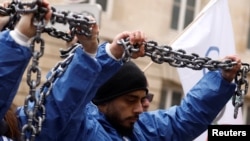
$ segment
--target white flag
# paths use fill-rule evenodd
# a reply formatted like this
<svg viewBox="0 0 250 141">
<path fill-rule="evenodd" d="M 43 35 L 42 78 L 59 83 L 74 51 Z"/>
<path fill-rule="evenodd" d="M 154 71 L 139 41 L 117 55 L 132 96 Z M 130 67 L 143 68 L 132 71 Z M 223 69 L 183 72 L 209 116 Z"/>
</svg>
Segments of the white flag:
<svg viewBox="0 0 250 141">
<path fill-rule="evenodd" d="M 195 53 L 202 57 L 208 57 L 214 60 L 223 58 L 227 55 L 235 54 L 235 45 L 231 19 L 229 11 L 228 4 L 227 0 L 211 0 L 204 8 L 197 17 L 185 30 L 171 45 L 174 50 L 181 49 L 185 50 L 188 55 L 191 55 L 191 53 Z M 187 68 L 177 68 L 183 88 L 185 94 L 193 87 L 208 70 L 207 69 L 199 70 L 194 70 Z M 225 107 L 217 117 L 215 120 L 217 124 L 243 124 L 241 109 L 240 108 L 236 120 L 233 115 L 234 108 L 230 100 Z M 207 133 L 205 131 L 201 136 L 197 138 L 197 141 L 206 141 L 207 137 Z"/>
</svg>

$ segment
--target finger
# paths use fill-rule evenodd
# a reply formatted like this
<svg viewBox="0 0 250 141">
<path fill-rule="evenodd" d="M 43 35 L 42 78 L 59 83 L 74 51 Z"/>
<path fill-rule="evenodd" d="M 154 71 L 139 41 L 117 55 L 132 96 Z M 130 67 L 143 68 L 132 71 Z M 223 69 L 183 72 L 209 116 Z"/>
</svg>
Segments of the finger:
<svg viewBox="0 0 250 141">
<path fill-rule="evenodd" d="M 137 43 L 138 44 L 142 44 L 145 40 L 145 34 L 141 31 L 137 31 L 135 34 L 135 39 Z"/>
<path fill-rule="evenodd" d="M 99 26 L 97 24 L 93 24 L 91 28 L 92 28 L 92 35 L 97 35 L 98 37 L 99 33 Z"/>
<path fill-rule="evenodd" d="M 139 44 L 139 45 L 143 43 L 145 40 L 145 34 L 143 32 L 139 31 L 134 31 L 136 32 L 132 32 L 130 36 L 130 43 L 133 44 Z"/>
<path fill-rule="evenodd" d="M 42 6 L 47 7 L 49 6 L 49 2 L 47 0 L 43 0 L 42 2 Z"/>
<path fill-rule="evenodd" d="M 125 40 L 126 39 L 130 36 L 131 32 L 127 31 L 125 31 L 117 35 L 114 39 L 112 43 L 115 44 L 117 44 L 117 42 L 123 39 Z"/>
<path fill-rule="evenodd" d="M 52 16 L 52 12 L 49 2 L 47 0 L 43 0 L 41 4 L 42 6 L 48 9 L 47 14 L 46 12 L 45 19 L 46 21 L 50 20 L 51 16 Z"/>
<path fill-rule="evenodd" d="M 140 51 L 139 52 L 139 56 L 142 57 L 145 55 L 145 46 L 146 45 L 142 44 L 139 49 Z"/>
<path fill-rule="evenodd" d="M 5 8 L 7 8 L 10 4 L 11 3 L 6 1 L 2 3 L 4 4 L 2 6 Z"/>
</svg>

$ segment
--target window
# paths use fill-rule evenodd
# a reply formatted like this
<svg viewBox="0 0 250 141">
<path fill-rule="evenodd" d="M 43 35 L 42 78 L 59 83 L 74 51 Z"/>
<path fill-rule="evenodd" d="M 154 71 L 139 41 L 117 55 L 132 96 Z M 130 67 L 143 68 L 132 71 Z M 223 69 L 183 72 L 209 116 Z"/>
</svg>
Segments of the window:
<svg viewBox="0 0 250 141">
<path fill-rule="evenodd" d="M 250 125 L 250 104 L 248 100 L 247 100 L 243 102 L 245 103 L 244 104 L 242 109 L 243 117 L 244 124 Z"/>
<path fill-rule="evenodd" d="M 173 93 L 171 104 L 171 106 L 175 105 L 179 105 L 182 98 L 182 93 L 181 93 L 177 91 L 173 91 L 172 95 Z"/>
<path fill-rule="evenodd" d="M 248 106 L 247 109 L 247 113 L 246 124 L 249 125 L 250 125 L 250 106 Z"/>
<path fill-rule="evenodd" d="M 196 10 L 197 0 L 174 0 L 174 2 L 172 12 L 171 29 L 177 30 L 180 31 L 182 30 L 192 22 L 196 13 Z"/>
<path fill-rule="evenodd" d="M 183 94 L 181 86 L 179 86 L 172 84 L 167 84 L 163 85 L 163 88 L 161 92 L 161 96 L 159 106 L 160 109 L 165 109 L 170 107 L 174 105 L 179 105 L 182 99 Z"/>
<path fill-rule="evenodd" d="M 160 109 L 165 109 L 166 105 L 165 107 L 166 103 L 167 95 L 167 90 L 165 89 L 164 88 L 161 92 L 161 96 L 159 106 Z"/>
<path fill-rule="evenodd" d="M 178 29 L 178 25 L 179 17 L 180 13 L 179 15 L 180 11 L 180 1 L 179 0 L 175 0 L 172 12 L 172 17 L 171 28 L 174 29 Z"/>
<path fill-rule="evenodd" d="M 248 41 L 247 48 L 250 49 L 250 21 L 249 23 L 248 36 Z"/>
<path fill-rule="evenodd" d="M 96 3 L 100 4 L 102 6 L 102 10 L 105 11 L 107 10 L 107 0 L 96 0 Z"/>
<path fill-rule="evenodd" d="M 103 11 L 106 11 L 107 9 L 107 4 L 108 0 L 77 0 L 80 2 L 78 3 L 83 3 L 96 4 L 96 3 L 101 5 Z M 78 1 L 76 0 L 68 0 L 74 2 L 74 1 Z"/>
</svg>

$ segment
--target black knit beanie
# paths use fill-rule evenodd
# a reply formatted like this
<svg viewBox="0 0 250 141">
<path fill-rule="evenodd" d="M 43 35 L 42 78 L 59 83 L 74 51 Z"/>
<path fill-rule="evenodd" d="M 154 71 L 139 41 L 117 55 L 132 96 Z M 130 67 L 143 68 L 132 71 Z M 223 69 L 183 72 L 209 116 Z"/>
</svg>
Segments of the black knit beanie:
<svg viewBox="0 0 250 141">
<path fill-rule="evenodd" d="M 131 61 L 129 61 L 124 64 L 117 73 L 113 76 L 105 83 L 99 88 L 93 100 L 93 103 L 97 104 L 97 105 L 111 100 L 119 96 L 129 93 L 133 91 L 140 90 L 145 90 L 147 94 L 148 93 L 147 84 L 147 80 L 144 74 L 136 64 Z"/>
</svg>

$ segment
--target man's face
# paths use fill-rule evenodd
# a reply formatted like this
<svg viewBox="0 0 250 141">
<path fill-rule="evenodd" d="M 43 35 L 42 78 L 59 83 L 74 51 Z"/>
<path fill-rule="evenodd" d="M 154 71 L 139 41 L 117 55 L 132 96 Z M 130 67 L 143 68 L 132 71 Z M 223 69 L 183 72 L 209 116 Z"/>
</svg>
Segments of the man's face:
<svg viewBox="0 0 250 141">
<path fill-rule="evenodd" d="M 143 111 L 142 103 L 142 99 L 146 96 L 146 92 L 143 90 L 139 90 L 121 96 L 113 100 L 108 103 L 107 104 L 106 110 L 105 114 L 110 123 L 121 133 L 124 134 L 131 132 L 133 129 L 134 123 L 138 120 L 139 116 Z"/>
</svg>

